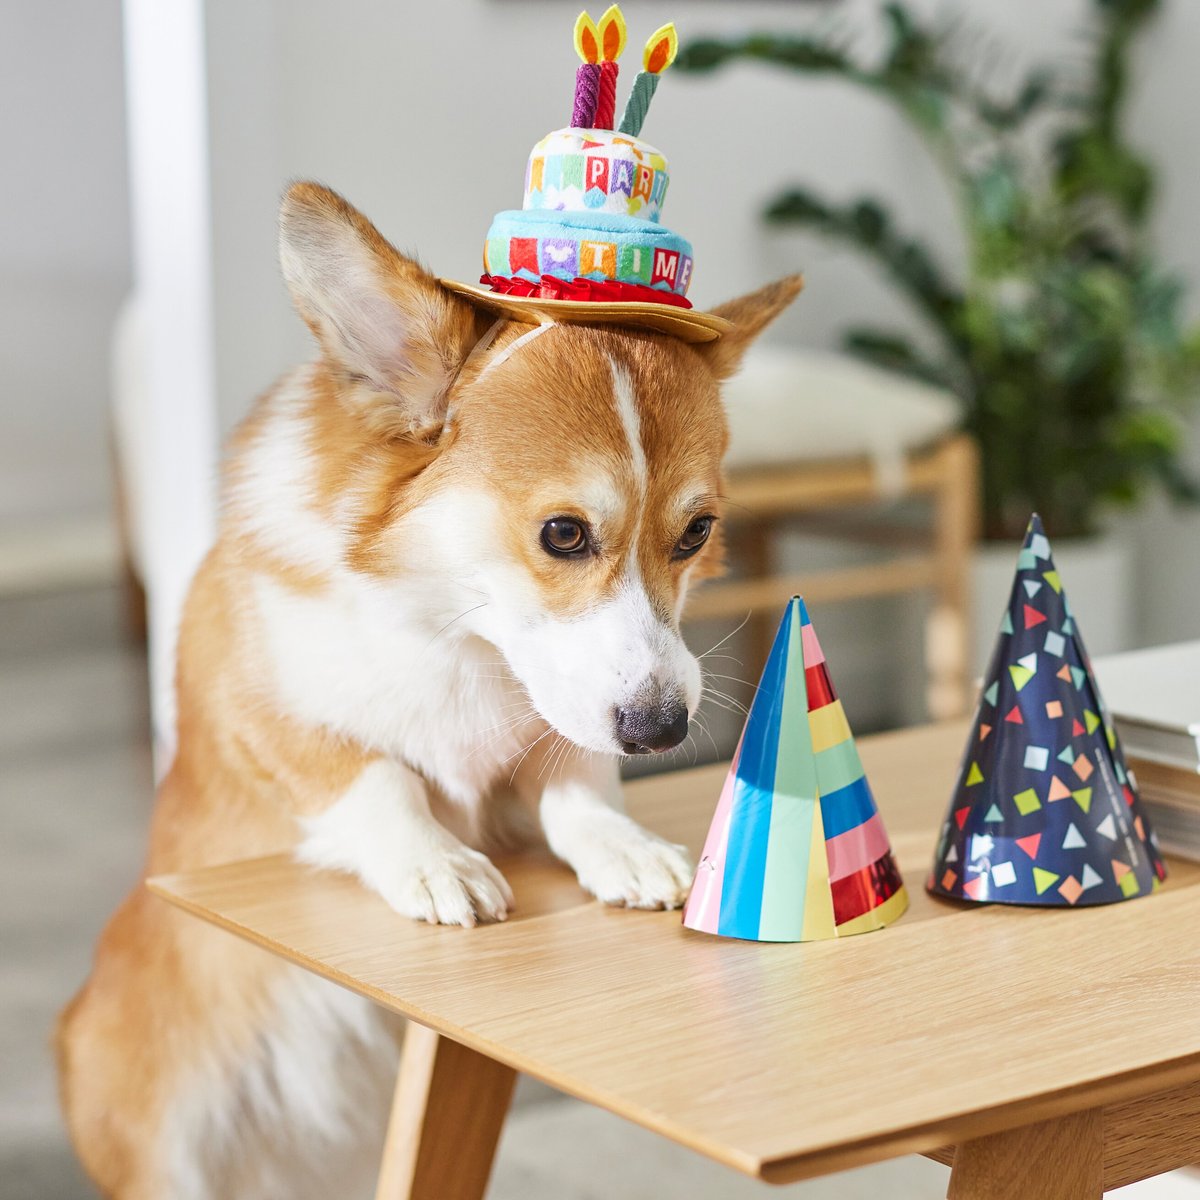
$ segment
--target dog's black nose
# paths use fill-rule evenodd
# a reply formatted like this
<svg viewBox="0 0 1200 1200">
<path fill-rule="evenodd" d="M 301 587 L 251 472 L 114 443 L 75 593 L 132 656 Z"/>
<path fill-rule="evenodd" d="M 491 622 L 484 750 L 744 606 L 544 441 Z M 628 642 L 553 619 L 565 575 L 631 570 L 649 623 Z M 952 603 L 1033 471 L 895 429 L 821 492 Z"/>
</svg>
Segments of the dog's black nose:
<svg viewBox="0 0 1200 1200">
<path fill-rule="evenodd" d="M 616 708 L 615 713 L 616 734 L 625 754 L 642 754 L 668 750 L 680 744 L 687 736 L 689 720 L 686 706 L 676 703 L 644 708 Z"/>
</svg>

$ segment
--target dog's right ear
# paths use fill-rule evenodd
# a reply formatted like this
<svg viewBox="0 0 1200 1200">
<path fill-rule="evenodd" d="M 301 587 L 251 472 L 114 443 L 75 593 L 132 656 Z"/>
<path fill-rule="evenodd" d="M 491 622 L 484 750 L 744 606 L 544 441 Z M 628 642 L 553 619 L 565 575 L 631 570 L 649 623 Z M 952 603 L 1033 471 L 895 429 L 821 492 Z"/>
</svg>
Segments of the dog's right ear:
<svg viewBox="0 0 1200 1200">
<path fill-rule="evenodd" d="M 283 273 L 297 309 L 312 330 L 330 364 L 396 398 L 408 430 L 427 430 L 440 424 L 445 415 L 446 393 L 477 337 L 475 310 L 445 290 L 424 268 L 397 252 L 364 216 L 333 191 L 313 182 L 293 184 L 283 199 L 280 217 L 280 257 Z"/>
<path fill-rule="evenodd" d="M 737 370 L 747 349 L 763 330 L 793 301 L 803 288 L 803 277 L 794 274 L 751 293 L 712 309 L 712 314 L 729 320 L 734 327 L 717 340 L 697 347 L 719 380 L 726 380 Z"/>
</svg>

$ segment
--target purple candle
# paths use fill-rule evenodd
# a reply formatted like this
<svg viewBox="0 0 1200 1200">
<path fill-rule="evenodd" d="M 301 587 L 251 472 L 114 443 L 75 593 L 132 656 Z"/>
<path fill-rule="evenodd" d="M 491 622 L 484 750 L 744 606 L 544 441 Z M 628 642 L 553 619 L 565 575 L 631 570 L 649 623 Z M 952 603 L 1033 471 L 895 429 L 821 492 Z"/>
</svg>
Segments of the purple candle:
<svg viewBox="0 0 1200 1200">
<path fill-rule="evenodd" d="M 594 124 L 599 92 L 600 74 L 600 38 L 598 29 L 585 10 L 580 13 L 574 28 L 574 42 L 576 50 L 582 62 L 577 71 L 571 125 L 576 128 L 591 128 Z"/>
<path fill-rule="evenodd" d="M 571 126 L 578 128 L 589 128 L 593 127 L 598 100 L 600 73 L 600 64 L 584 62 L 577 68 Z"/>
</svg>

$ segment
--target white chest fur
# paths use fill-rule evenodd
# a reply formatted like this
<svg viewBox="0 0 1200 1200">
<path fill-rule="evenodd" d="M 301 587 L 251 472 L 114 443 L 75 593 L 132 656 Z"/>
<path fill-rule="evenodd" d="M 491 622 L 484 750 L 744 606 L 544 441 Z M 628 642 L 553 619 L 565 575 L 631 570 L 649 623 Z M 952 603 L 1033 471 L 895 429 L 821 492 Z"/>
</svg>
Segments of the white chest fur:
<svg viewBox="0 0 1200 1200">
<path fill-rule="evenodd" d="M 524 749 L 547 728 L 534 712 L 523 690 L 492 646 L 453 627 L 454 616 L 430 605 L 427 583 L 382 589 L 367 579 L 339 572 L 331 586 L 318 595 L 299 595 L 262 576 L 256 583 L 255 600 L 278 705 L 299 720 L 331 729 L 416 769 L 452 800 L 468 806 L 478 801 L 500 777 L 508 778 Z M 471 608 L 471 594 L 465 591 L 460 612 Z"/>
</svg>

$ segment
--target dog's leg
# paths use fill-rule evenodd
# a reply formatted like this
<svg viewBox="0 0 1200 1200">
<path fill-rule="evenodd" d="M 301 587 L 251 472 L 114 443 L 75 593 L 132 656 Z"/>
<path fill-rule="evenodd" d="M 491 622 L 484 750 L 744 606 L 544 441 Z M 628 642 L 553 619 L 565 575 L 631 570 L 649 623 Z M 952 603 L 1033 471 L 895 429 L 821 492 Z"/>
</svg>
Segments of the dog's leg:
<svg viewBox="0 0 1200 1200">
<path fill-rule="evenodd" d="M 304 837 L 296 853 L 304 862 L 354 873 L 401 914 L 434 923 L 474 926 L 478 920 L 504 920 L 513 902 L 512 893 L 505 879 L 484 855 L 467 847 L 436 821 L 431 812 L 425 782 L 407 766 L 384 758 L 367 764 L 344 794 L 320 815 L 303 819 Z"/>
<path fill-rule="evenodd" d="M 582 886 L 605 903 L 652 909 L 679 907 L 685 899 L 693 874 L 684 848 L 671 844 L 644 829 L 624 813 L 617 760 L 599 755 L 578 752 L 563 756 L 539 795 L 541 820 L 550 849 L 574 869 Z"/>
</svg>

